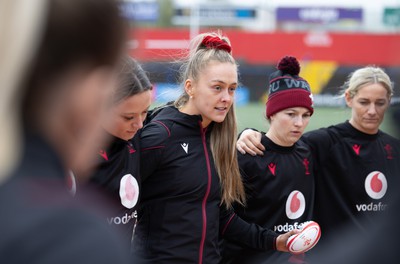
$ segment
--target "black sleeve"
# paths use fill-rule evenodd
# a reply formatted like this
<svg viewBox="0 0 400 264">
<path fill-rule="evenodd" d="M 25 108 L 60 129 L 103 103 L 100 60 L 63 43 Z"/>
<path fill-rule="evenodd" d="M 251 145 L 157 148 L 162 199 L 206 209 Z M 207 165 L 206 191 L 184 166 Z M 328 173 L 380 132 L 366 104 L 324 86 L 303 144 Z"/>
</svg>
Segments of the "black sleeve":
<svg viewBox="0 0 400 264">
<path fill-rule="evenodd" d="M 146 118 L 144 122 L 144 125 L 149 124 L 157 115 L 162 109 L 166 107 L 171 106 L 174 104 L 174 101 L 169 101 L 171 102 L 168 102 L 164 105 L 158 106 L 148 111 Z"/>
<path fill-rule="evenodd" d="M 254 166 L 255 161 L 253 156 L 250 156 L 246 154 L 243 154 L 238 151 L 237 150 L 237 155 L 238 163 L 242 180 L 245 184 L 249 179 L 252 174 L 253 174 Z"/>
<path fill-rule="evenodd" d="M 237 153 L 239 168 L 242 180 L 245 189 L 246 197 L 246 201 L 249 203 L 247 204 L 251 203 L 252 198 L 254 195 L 254 191 L 253 184 L 256 179 L 256 177 L 254 171 L 255 158 L 254 157 L 247 154 L 243 154 L 238 151 L 237 152 Z M 246 208 L 239 204 L 235 204 L 233 205 L 235 212 L 242 216 Z"/>
<path fill-rule="evenodd" d="M 303 135 L 302 138 L 305 143 L 310 146 L 313 157 L 317 164 L 323 162 L 330 154 L 330 150 L 332 146 L 332 142 L 331 137 L 327 129 L 323 128 L 319 129 L 308 132 Z"/>
<path fill-rule="evenodd" d="M 259 250 L 276 250 L 276 239 L 278 236 L 278 234 L 269 229 L 266 229 L 258 225 L 253 223 L 251 224 L 245 221 L 238 216 L 232 210 L 226 209 L 223 204 L 221 207 L 220 219 L 220 223 L 221 233 L 223 238 L 231 240 L 236 242 L 244 246 Z"/>
<path fill-rule="evenodd" d="M 170 135 L 169 131 L 167 127 L 163 122 L 153 121 L 144 127 L 140 135 L 141 154 L 140 163 L 141 177 L 142 181 L 145 181 L 147 177 L 155 171 L 159 164 L 162 159 L 162 154 L 165 147 L 166 141 Z"/>
</svg>

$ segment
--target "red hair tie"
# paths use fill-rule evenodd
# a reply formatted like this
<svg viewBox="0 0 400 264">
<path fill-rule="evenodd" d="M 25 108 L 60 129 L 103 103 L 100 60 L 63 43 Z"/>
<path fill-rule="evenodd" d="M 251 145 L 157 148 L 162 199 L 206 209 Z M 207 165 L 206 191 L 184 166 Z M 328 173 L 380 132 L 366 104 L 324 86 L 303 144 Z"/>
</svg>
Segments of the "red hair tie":
<svg viewBox="0 0 400 264">
<path fill-rule="evenodd" d="M 214 36 L 207 36 L 202 40 L 201 44 L 207 48 L 221 49 L 226 51 L 229 53 L 231 53 L 231 46 L 226 42 L 217 36 L 213 37 Z"/>
</svg>

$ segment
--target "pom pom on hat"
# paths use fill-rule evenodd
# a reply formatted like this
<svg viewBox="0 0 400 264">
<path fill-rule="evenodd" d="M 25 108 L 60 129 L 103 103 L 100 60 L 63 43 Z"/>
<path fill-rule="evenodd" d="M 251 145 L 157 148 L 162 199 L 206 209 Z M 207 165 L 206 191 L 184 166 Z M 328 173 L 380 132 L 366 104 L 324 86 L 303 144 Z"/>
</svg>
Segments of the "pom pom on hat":
<svg viewBox="0 0 400 264">
<path fill-rule="evenodd" d="M 284 74 L 296 75 L 297 77 L 300 72 L 300 65 L 296 58 L 291 56 L 284 56 L 286 57 L 282 58 L 280 62 L 278 63 L 277 68 L 279 70 Z"/>
<path fill-rule="evenodd" d="M 306 107 L 313 115 L 313 106 L 311 90 L 307 81 L 299 76 L 300 70 L 300 65 L 295 57 L 285 56 L 279 62 L 277 66 L 278 71 L 274 72 L 270 75 L 269 88 L 269 94 L 266 106 L 266 114 L 268 118 L 272 115 L 282 110 L 293 107 Z"/>
</svg>

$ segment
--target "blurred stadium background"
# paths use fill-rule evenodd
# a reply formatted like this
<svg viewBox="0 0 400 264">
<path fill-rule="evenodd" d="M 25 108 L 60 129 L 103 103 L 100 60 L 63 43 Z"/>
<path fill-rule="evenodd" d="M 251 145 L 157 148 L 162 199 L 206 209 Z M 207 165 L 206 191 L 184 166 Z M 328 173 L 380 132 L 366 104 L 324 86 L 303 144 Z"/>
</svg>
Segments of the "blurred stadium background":
<svg viewBox="0 0 400 264">
<path fill-rule="evenodd" d="M 301 76 L 309 81 L 314 93 L 316 110 L 307 130 L 313 129 L 344 121 L 350 116 L 350 111 L 344 105 L 343 99 L 337 99 L 336 96 L 348 75 L 357 68 L 371 65 L 383 67 L 395 83 L 395 96 L 391 103 L 399 103 L 400 89 L 396 84 L 400 84 L 400 0 L 384 0 L 376 1 L 354 0 L 321 1 L 311 0 L 163 0 L 124 0 L 121 5 L 122 12 L 135 26 L 129 46 L 132 56 L 138 59 L 143 65 L 155 87 L 154 92 L 155 104 L 160 104 L 175 98 L 181 91 L 178 85 L 179 62 L 175 60 L 182 55 L 182 49 L 186 48 L 191 37 L 201 32 L 220 29 L 231 39 L 234 56 L 239 64 L 241 86 L 237 94 L 237 111 L 240 130 L 246 127 L 252 127 L 265 130 L 267 125 L 264 116 L 268 75 L 275 70 L 276 63 L 282 56 L 289 55 L 297 57 L 302 65 Z M 385 131 L 393 135 L 392 120 L 388 116 L 381 128 Z"/>
</svg>

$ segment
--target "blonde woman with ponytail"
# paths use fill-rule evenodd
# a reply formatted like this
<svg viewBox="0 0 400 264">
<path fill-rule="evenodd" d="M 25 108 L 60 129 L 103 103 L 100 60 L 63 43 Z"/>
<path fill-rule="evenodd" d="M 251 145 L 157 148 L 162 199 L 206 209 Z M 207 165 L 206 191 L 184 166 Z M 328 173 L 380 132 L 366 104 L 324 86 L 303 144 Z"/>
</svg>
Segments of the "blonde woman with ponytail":
<svg viewBox="0 0 400 264">
<path fill-rule="evenodd" d="M 192 39 L 187 59 L 181 69 L 181 80 L 184 92 L 172 105 L 161 109 L 148 125 L 144 127 L 141 136 L 142 155 L 141 162 L 142 190 L 142 201 L 138 214 L 139 219 L 135 235 L 134 244 L 135 253 L 142 263 L 219 263 L 221 259 L 220 248 L 220 238 L 225 237 L 238 241 L 249 247 L 261 250 L 274 250 L 287 251 L 286 240 L 294 231 L 279 236 L 275 233 L 253 224 L 249 224 L 237 217 L 232 210 L 232 203 L 245 204 L 245 194 L 238 167 L 235 145 L 236 139 L 236 121 L 234 109 L 234 97 L 238 84 L 237 64 L 232 56 L 232 51 L 229 39 L 219 33 L 203 33 Z"/>
</svg>

